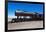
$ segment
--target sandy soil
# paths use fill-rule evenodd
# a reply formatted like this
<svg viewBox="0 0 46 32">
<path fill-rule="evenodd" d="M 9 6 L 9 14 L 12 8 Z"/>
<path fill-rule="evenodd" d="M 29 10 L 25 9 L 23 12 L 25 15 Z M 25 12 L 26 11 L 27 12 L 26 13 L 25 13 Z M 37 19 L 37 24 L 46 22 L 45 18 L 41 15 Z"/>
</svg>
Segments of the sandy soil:
<svg viewBox="0 0 46 32">
<path fill-rule="evenodd" d="M 32 28 L 30 29 L 37 28 L 43 28 L 43 21 L 27 21 L 29 22 L 25 22 L 13 23 L 8 23 L 8 30 L 19 29 L 25 29 Z"/>
</svg>

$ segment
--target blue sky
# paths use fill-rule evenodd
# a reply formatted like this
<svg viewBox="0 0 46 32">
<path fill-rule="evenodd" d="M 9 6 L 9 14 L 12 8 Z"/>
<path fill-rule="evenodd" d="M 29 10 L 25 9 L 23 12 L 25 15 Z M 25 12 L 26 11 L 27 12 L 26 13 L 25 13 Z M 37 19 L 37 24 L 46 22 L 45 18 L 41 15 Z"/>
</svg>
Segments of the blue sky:
<svg viewBox="0 0 46 32">
<path fill-rule="evenodd" d="M 9 1 L 8 6 L 8 16 L 15 16 L 15 11 L 18 9 L 30 12 L 36 12 L 40 13 L 43 12 L 43 4 L 33 4 L 21 3 L 10 3 Z"/>
</svg>

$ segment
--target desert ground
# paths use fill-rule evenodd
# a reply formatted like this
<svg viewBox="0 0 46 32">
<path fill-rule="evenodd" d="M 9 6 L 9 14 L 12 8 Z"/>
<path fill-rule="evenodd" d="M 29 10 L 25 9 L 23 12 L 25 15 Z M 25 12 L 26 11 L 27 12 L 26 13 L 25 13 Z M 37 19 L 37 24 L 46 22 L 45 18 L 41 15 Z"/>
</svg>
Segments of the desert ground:
<svg viewBox="0 0 46 32">
<path fill-rule="evenodd" d="M 29 29 L 39 28 L 43 28 L 43 21 L 24 21 L 26 22 L 22 22 L 14 23 L 8 23 L 8 30 L 12 30 L 21 29 L 27 29 L 31 28 Z"/>
</svg>

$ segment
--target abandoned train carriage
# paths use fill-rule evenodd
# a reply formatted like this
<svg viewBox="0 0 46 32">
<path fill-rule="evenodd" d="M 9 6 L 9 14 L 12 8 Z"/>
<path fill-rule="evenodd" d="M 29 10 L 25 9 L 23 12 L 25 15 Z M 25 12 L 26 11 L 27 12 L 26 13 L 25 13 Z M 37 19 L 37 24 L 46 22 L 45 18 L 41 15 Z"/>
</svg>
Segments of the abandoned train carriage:
<svg viewBox="0 0 46 32">
<path fill-rule="evenodd" d="M 15 16 L 17 16 L 17 18 L 12 19 L 12 22 L 19 22 L 26 21 L 37 20 L 43 20 L 43 14 L 39 14 L 35 12 L 35 13 L 28 12 L 20 11 L 17 10 L 15 13 Z"/>
</svg>

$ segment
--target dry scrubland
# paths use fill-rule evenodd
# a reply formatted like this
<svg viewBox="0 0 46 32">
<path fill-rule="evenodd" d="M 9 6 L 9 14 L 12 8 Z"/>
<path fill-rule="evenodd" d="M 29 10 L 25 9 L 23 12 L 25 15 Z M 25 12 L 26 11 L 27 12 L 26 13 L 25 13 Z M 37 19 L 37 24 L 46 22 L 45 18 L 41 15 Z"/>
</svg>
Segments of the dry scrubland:
<svg viewBox="0 0 46 32">
<path fill-rule="evenodd" d="M 8 23 L 8 30 L 19 29 L 25 29 L 32 28 L 30 29 L 37 28 L 43 28 L 43 21 L 27 21 L 29 22 L 25 22 L 13 23 Z"/>
</svg>

